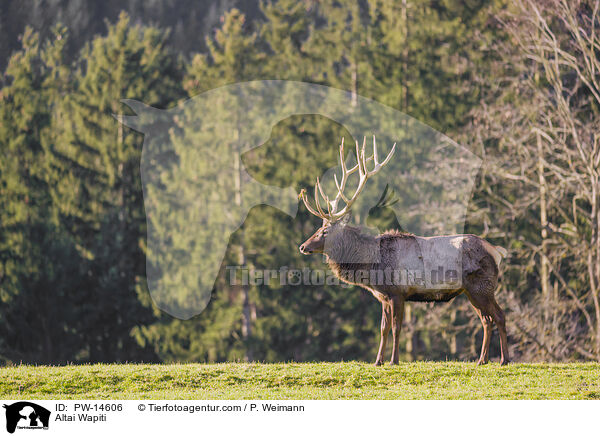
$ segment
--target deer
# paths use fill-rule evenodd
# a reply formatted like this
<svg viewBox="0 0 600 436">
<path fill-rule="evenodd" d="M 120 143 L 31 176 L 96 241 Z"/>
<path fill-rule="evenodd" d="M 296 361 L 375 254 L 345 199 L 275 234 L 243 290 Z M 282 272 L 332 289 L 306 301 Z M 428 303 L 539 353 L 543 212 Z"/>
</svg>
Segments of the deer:
<svg viewBox="0 0 600 436">
<path fill-rule="evenodd" d="M 510 363 L 505 318 L 505 314 L 496 301 L 495 294 L 498 287 L 500 261 L 508 255 L 506 250 L 472 234 L 463 234 L 425 237 L 395 230 L 374 234 L 352 224 L 351 208 L 364 188 L 367 180 L 377 174 L 391 159 L 396 147 L 395 143 L 384 160 L 380 162 L 375 137 L 373 135 L 373 155 L 365 157 L 366 136 L 360 148 L 356 140 L 356 165 L 347 168 L 344 157 L 344 142 L 343 137 L 338 151 L 342 174 L 340 180 L 333 173 L 337 192 L 332 201 L 326 194 L 317 176 L 314 188 L 314 207 L 309 200 L 305 189 L 302 189 L 299 196 L 310 213 L 322 219 L 322 224 L 311 237 L 299 246 L 300 252 L 305 255 L 317 253 L 324 255 L 329 268 L 343 282 L 361 287 L 369 292 L 381 303 L 382 309 L 379 348 L 375 363 L 376 367 L 384 364 L 388 336 L 391 328 L 393 344 L 390 365 L 399 364 L 399 342 L 404 313 L 405 302 L 447 302 L 464 293 L 481 321 L 483 328 L 483 338 L 481 351 L 477 366 L 489 363 L 489 348 L 493 325 L 497 326 L 499 332 L 502 366 Z M 431 278 L 427 279 L 426 265 L 455 265 L 458 270 L 447 269 L 443 286 L 438 285 L 440 277 L 433 278 L 435 270 L 431 269 Z M 358 174 L 358 184 L 352 196 L 346 196 L 345 191 L 349 176 Z M 322 207 L 320 197 L 327 208 Z"/>
</svg>

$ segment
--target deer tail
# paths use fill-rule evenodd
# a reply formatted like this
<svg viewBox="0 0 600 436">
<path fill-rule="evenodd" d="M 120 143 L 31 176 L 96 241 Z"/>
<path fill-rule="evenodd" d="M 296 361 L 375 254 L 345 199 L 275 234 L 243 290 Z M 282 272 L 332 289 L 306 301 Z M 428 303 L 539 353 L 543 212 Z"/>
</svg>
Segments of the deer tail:
<svg viewBox="0 0 600 436">
<path fill-rule="evenodd" d="M 493 250 L 492 254 L 497 265 L 498 266 L 499 266 L 502 259 L 507 257 L 508 253 L 508 251 L 504 248 L 500 246 L 496 246 L 492 245 L 493 249 Z"/>
<path fill-rule="evenodd" d="M 501 254 L 502 258 L 506 258 L 508 255 L 508 251 L 504 248 L 500 246 L 494 246 L 495 249 Z"/>
</svg>

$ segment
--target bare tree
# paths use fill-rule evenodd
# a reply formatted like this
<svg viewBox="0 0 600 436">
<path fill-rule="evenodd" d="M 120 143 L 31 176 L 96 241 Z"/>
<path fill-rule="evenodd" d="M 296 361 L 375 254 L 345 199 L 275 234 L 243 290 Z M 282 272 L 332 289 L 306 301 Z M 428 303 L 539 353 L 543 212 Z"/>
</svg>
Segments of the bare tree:
<svg viewBox="0 0 600 436">
<path fill-rule="evenodd" d="M 487 77 L 487 93 L 470 126 L 475 135 L 474 140 L 486 153 L 483 189 L 487 204 L 483 214 L 495 225 L 490 231 L 511 241 L 513 255 L 507 281 L 512 287 L 508 294 L 512 310 L 519 313 L 517 327 L 512 334 L 520 339 L 522 356 L 529 359 L 546 358 L 556 359 L 581 358 L 600 360 L 600 145 L 599 140 L 600 78 L 598 0 L 517 0 L 512 11 L 499 19 L 508 31 L 509 39 L 496 44 L 493 51 L 496 56 L 494 78 Z"/>
</svg>

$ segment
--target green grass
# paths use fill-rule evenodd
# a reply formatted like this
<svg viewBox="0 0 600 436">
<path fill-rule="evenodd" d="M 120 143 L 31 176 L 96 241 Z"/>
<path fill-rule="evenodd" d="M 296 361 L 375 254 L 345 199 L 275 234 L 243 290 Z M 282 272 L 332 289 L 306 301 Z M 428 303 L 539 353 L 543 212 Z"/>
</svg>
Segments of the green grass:
<svg viewBox="0 0 600 436">
<path fill-rule="evenodd" d="M 493 363 L 483 367 L 476 367 L 474 363 L 452 362 L 425 362 L 405 363 L 395 366 L 374 367 L 370 364 L 356 362 L 331 363 L 247 364 L 243 363 L 150 365 L 146 364 L 59 366 L 13 366 L 0 368 L 0 398 L 9 399 L 600 399 L 600 364 L 588 363 L 564 364 L 512 364 L 506 367 Z"/>
</svg>

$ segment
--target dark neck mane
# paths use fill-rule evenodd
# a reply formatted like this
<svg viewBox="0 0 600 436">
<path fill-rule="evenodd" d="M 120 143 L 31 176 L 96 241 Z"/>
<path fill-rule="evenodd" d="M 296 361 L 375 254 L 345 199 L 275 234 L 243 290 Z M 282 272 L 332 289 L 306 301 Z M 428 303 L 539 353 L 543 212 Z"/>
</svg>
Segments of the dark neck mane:
<svg viewBox="0 0 600 436">
<path fill-rule="evenodd" d="M 327 260 L 331 269 L 339 279 L 348 283 L 357 284 L 354 280 L 355 274 L 357 270 L 369 271 L 375 268 L 379 261 L 379 236 L 373 236 L 361 233 L 359 228 L 348 226 L 342 231 L 336 235 L 328 245 L 327 253 Z"/>
<path fill-rule="evenodd" d="M 354 227 L 348 226 L 331 241 L 328 248 L 327 259 L 329 266 L 336 276 L 341 280 L 348 283 L 362 285 L 354 280 L 356 276 L 356 272 L 360 270 L 368 272 L 379 269 L 382 255 L 386 245 L 399 238 L 409 238 L 415 236 L 411 234 L 394 230 L 389 230 L 377 236 L 372 236 L 367 234 L 361 233 L 360 229 Z"/>
</svg>

